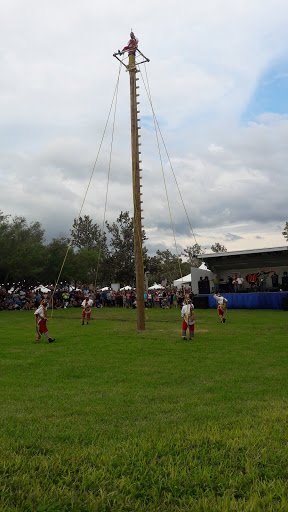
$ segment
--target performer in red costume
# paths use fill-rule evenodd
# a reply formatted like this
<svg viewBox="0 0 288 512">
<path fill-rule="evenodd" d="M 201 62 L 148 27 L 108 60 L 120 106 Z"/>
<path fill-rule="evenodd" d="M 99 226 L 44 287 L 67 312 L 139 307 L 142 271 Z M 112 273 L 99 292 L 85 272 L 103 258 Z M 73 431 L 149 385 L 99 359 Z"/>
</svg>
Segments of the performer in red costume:
<svg viewBox="0 0 288 512">
<path fill-rule="evenodd" d="M 214 294 L 214 299 L 216 300 L 217 304 L 217 308 L 219 317 L 221 321 L 221 323 L 225 323 L 226 322 L 226 318 L 224 318 L 224 313 L 225 311 L 227 315 L 227 304 L 228 300 L 219 293 L 217 294 L 218 295 Z"/>
<path fill-rule="evenodd" d="M 36 341 L 40 341 L 42 333 L 43 334 L 44 334 L 47 339 L 50 343 L 55 341 L 55 337 L 53 340 L 51 337 L 49 333 L 46 325 L 47 319 L 47 308 L 48 302 L 45 298 L 41 303 L 39 307 L 34 313 L 34 314 L 36 318 L 36 328 L 37 334 Z"/>
<path fill-rule="evenodd" d="M 182 329 L 182 339 L 186 341 L 186 333 L 188 327 L 189 335 L 189 340 L 195 339 L 194 338 L 194 327 L 195 321 L 194 306 L 192 303 L 191 299 L 189 298 L 183 306 L 181 310 L 181 317 L 183 318 Z"/>
<path fill-rule="evenodd" d="M 121 55 L 125 52 L 128 51 L 128 54 L 135 54 L 135 52 L 138 46 L 138 40 L 135 36 L 132 30 L 130 34 L 130 39 L 127 46 L 126 45 L 120 53 Z"/>
<path fill-rule="evenodd" d="M 87 326 L 90 321 L 91 317 L 91 308 L 93 305 L 93 300 L 91 300 L 87 295 L 86 297 L 82 303 L 81 305 L 83 309 L 82 314 L 82 325 L 84 325 L 85 319 L 86 314 L 87 316 Z"/>
</svg>

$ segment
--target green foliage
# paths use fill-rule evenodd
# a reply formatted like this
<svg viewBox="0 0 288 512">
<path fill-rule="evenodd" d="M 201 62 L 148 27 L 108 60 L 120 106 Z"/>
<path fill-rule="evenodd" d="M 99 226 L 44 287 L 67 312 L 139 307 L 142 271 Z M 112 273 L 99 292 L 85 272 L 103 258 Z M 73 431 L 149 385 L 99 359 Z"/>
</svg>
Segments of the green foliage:
<svg viewBox="0 0 288 512">
<path fill-rule="evenodd" d="M 167 283 L 170 285 L 174 280 L 179 278 L 181 270 L 183 276 L 190 273 L 190 264 L 183 262 L 181 258 L 174 254 L 170 250 L 166 250 L 162 251 L 158 250 L 157 249 L 156 256 L 150 257 L 147 258 L 147 269 L 150 273 L 149 278 L 149 283 L 152 284 L 155 282 L 160 283 L 163 279 L 167 279 Z"/>
<path fill-rule="evenodd" d="M 221 245 L 221 244 L 217 242 L 218 243 L 213 244 L 211 247 L 212 252 L 218 253 L 217 252 L 221 253 L 226 252 L 227 252 L 227 248 L 223 245 Z"/>
<path fill-rule="evenodd" d="M 288 222 L 286 222 L 284 229 L 284 231 L 282 233 L 287 242 L 288 242 Z"/>
<path fill-rule="evenodd" d="M 20 282 L 29 285 L 37 282 L 43 269 L 44 249 L 43 243 L 44 239 L 44 231 L 39 222 L 34 222 L 29 225 L 24 217 L 17 217 L 11 218 L 2 214 L 0 218 L 0 279 L 5 285 L 10 282 Z"/>
<path fill-rule="evenodd" d="M 190 266 L 197 267 L 197 268 L 201 265 L 202 261 L 197 258 L 197 255 L 205 254 L 205 250 L 201 248 L 201 246 L 197 243 L 196 243 L 192 246 L 188 246 L 188 247 L 184 249 L 183 255 L 188 261 L 190 265 Z"/>
<path fill-rule="evenodd" d="M 72 249 L 67 252 L 69 245 L 67 238 L 63 237 L 56 239 L 54 238 L 46 247 L 46 253 L 45 268 L 42 277 L 42 281 L 46 284 L 54 284 L 57 280 L 57 279 L 62 267 L 61 276 L 61 281 L 65 281 L 69 283 L 75 281 L 76 276 L 77 274 L 76 270 L 77 268 L 75 255 Z M 66 258 L 65 263 L 63 267 L 62 266 L 65 258 Z"/>
<path fill-rule="evenodd" d="M 106 276 L 107 261 L 104 254 L 99 252 L 97 249 L 90 250 L 84 247 L 77 252 L 74 256 L 75 262 L 75 281 L 77 276 L 78 281 L 89 284 L 90 283 L 102 284 L 105 280 Z"/>
<path fill-rule="evenodd" d="M 252 512 L 279 512 L 288 510 L 287 351 L 287 313 L 283 311 L 229 311 L 228 322 L 221 326 L 215 310 L 196 310 L 195 341 L 181 342 L 181 322 L 179 309 L 147 311 L 146 331 L 136 333 L 136 311 L 107 308 L 93 311 L 90 326 L 81 326 L 81 310 L 55 311 L 48 324 L 50 332 L 57 337 L 55 344 L 33 342 L 33 312 L 1 312 L 1 330 L 4 334 L 0 348 L 1 399 L 0 466 L 0 509 L 4 511 L 89 511 L 121 511 Z"/>
<path fill-rule="evenodd" d="M 101 247 L 101 252 L 107 255 L 107 241 L 105 232 L 102 233 L 102 231 L 100 227 L 97 223 L 93 223 L 92 219 L 86 214 L 83 218 L 80 216 L 77 224 L 77 219 L 74 219 L 73 228 L 71 231 L 71 235 L 73 234 L 72 246 L 79 249 L 84 249 L 90 250 L 95 249 Z"/>
<path fill-rule="evenodd" d="M 110 242 L 110 280 L 116 282 L 126 282 L 130 284 L 133 284 L 135 280 L 134 255 L 134 239 L 133 218 L 129 216 L 129 211 L 121 212 L 115 223 L 110 224 L 106 222 L 107 229 L 111 237 Z"/>
</svg>

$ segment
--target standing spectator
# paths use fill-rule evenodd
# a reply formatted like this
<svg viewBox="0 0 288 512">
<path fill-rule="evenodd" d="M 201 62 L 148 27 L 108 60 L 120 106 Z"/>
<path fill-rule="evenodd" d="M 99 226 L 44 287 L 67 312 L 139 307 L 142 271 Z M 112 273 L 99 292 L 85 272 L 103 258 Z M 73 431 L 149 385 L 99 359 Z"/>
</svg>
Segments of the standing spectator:
<svg viewBox="0 0 288 512">
<path fill-rule="evenodd" d="M 101 295 L 102 303 L 103 307 L 106 307 L 107 305 L 107 294 L 105 290 L 103 291 L 102 291 Z"/>
<path fill-rule="evenodd" d="M 151 292 L 152 291 L 148 291 L 148 307 L 151 308 L 152 308 L 153 296 Z"/>
<path fill-rule="evenodd" d="M 236 273 L 233 277 L 232 283 L 233 285 L 234 292 L 237 292 L 238 290 L 237 276 Z"/>
<path fill-rule="evenodd" d="M 288 289 L 288 278 L 287 271 L 285 271 L 283 272 L 282 281 L 282 289 L 283 291 L 287 291 Z"/>
<path fill-rule="evenodd" d="M 130 291 L 128 291 L 126 295 L 126 307 L 129 308 L 131 307 L 132 303 L 132 299 Z"/>
<path fill-rule="evenodd" d="M 237 281 L 238 291 L 242 291 L 244 287 L 244 280 L 242 276 L 241 278 L 241 274 L 238 274 L 238 276 L 236 280 Z"/>
<path fill-rule="evenodd" d="M 69 304 L 70 295 L 68 291 L 65 291 L 62 293 L 63 303 L 64 308 L 67 308 Z"/>
<path fill-rule="evenodd" d="M 214 293 L 216 293 L 216 295 L 219 291 L 219 286 L 220 282 L 218 277 L 216 273 L 213 280 L 214 288 Z"/>
<path fill-rule="evenodd" d="M 173 295 L 173 302 L 174 308 L 177 308 L 177 300 L 178 298 L 176 290 Z"/>
<path fill-rule="evenodd" d="M 274 273 L 271 277 L 273 289 L 274 289 L 278 290 L 279 286 L 278 275 L 275 271 Z"/>
<path fill-rule="evenodd" d="M 227 281 L 229 293 L 233 293 L 234 291 L 233 284 L 233 280 L 231 276 L 228 276 Z"/>
</svg>

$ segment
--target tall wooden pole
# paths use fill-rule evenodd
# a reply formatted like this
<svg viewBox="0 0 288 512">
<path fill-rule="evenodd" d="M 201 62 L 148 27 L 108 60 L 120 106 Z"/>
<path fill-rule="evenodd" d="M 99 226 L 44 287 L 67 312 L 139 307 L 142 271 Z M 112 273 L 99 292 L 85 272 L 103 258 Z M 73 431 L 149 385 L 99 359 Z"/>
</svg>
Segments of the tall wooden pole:
<svg viewBox="0 0 288 512">
<path fill-rule="evenodd" d="M 133 192 L 134 214 L 134 247 L 135 267 L 136 279 L 137 301 L 137 330 L 145 330 L 145 314 L 144 291 L 144 268 L 143 263 L 142 240 L 141 207 L 141 193 L 139 159 L 139 140 L 137 115 L 136 76 L 137 71 L 135 63 L 135 53 L 130 53 L 129 56 L 130 92 L 131 122 L 131 137 L 132 159 L 132 174 Z"/>
</svg>

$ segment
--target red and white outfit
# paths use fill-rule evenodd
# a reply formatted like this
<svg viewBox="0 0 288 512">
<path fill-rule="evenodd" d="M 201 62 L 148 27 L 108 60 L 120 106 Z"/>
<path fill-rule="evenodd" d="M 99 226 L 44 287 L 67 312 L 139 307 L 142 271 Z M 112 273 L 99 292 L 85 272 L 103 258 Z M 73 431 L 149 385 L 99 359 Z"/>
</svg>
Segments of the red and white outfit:
<svg viewBox="0 0 288 512">
<path fill-rule="evenodd" d="M 223 324 L 225 319 L 223 319 L 224 312 L 226 309 L 226 304 L 228 301 L 226 298 L 219 294 L 218 295 L 214 294 L 214 298 L 216 301 L 217 302 L 217 306 L 218 314 L 220 318 Z"/>
<path fill-rule="evenodd" d="M 126 51 L 128 51 L 128 54 L 135 54 L 138 44 L 138 40 L 135 36 L 133 32 L 131 32 L 130 35 L 130 39 L 127 46 L 124 47 L 121 53 L 122 54 Z"/>
<path fill-rule="evenodd" d="M 38 309 L 33 313 L 36 317 L 37 329 L 37 341 L 40 341 L 41 336 L 43 333 L 50 343 L 51 342 L 55 341 L 55 339 L 52 339 L 49 333 L 46 325 L 47 319 L 47 311 L 46 307 L 47 303 L 46 302 L 42 302 Z"/>
<path fill-rule="evenodd" d="M 86 297 L 82 303 L 81 305 L 83 309 L 82 314 L 82 324 L 83 326 L 85 319 L 86 314 L 87 316 L 87 324 L 89 323 L 91 316 L 91 308 L 93 305 L 93 301 L 87 297 Z"/>
<path fill-rule="evenodd" d="M 194 328 L 195 322 L 194 305 L 191 303 L 187 303 L 189 304 L 184 305 L 181 310 L 181 317 L 183 318 L 182 331 L 182 338 L 186 340 L 186 331 L 188 327 L 189 333 L 189 339 L 195 338 L 194 337 Z"/>
</svg>

